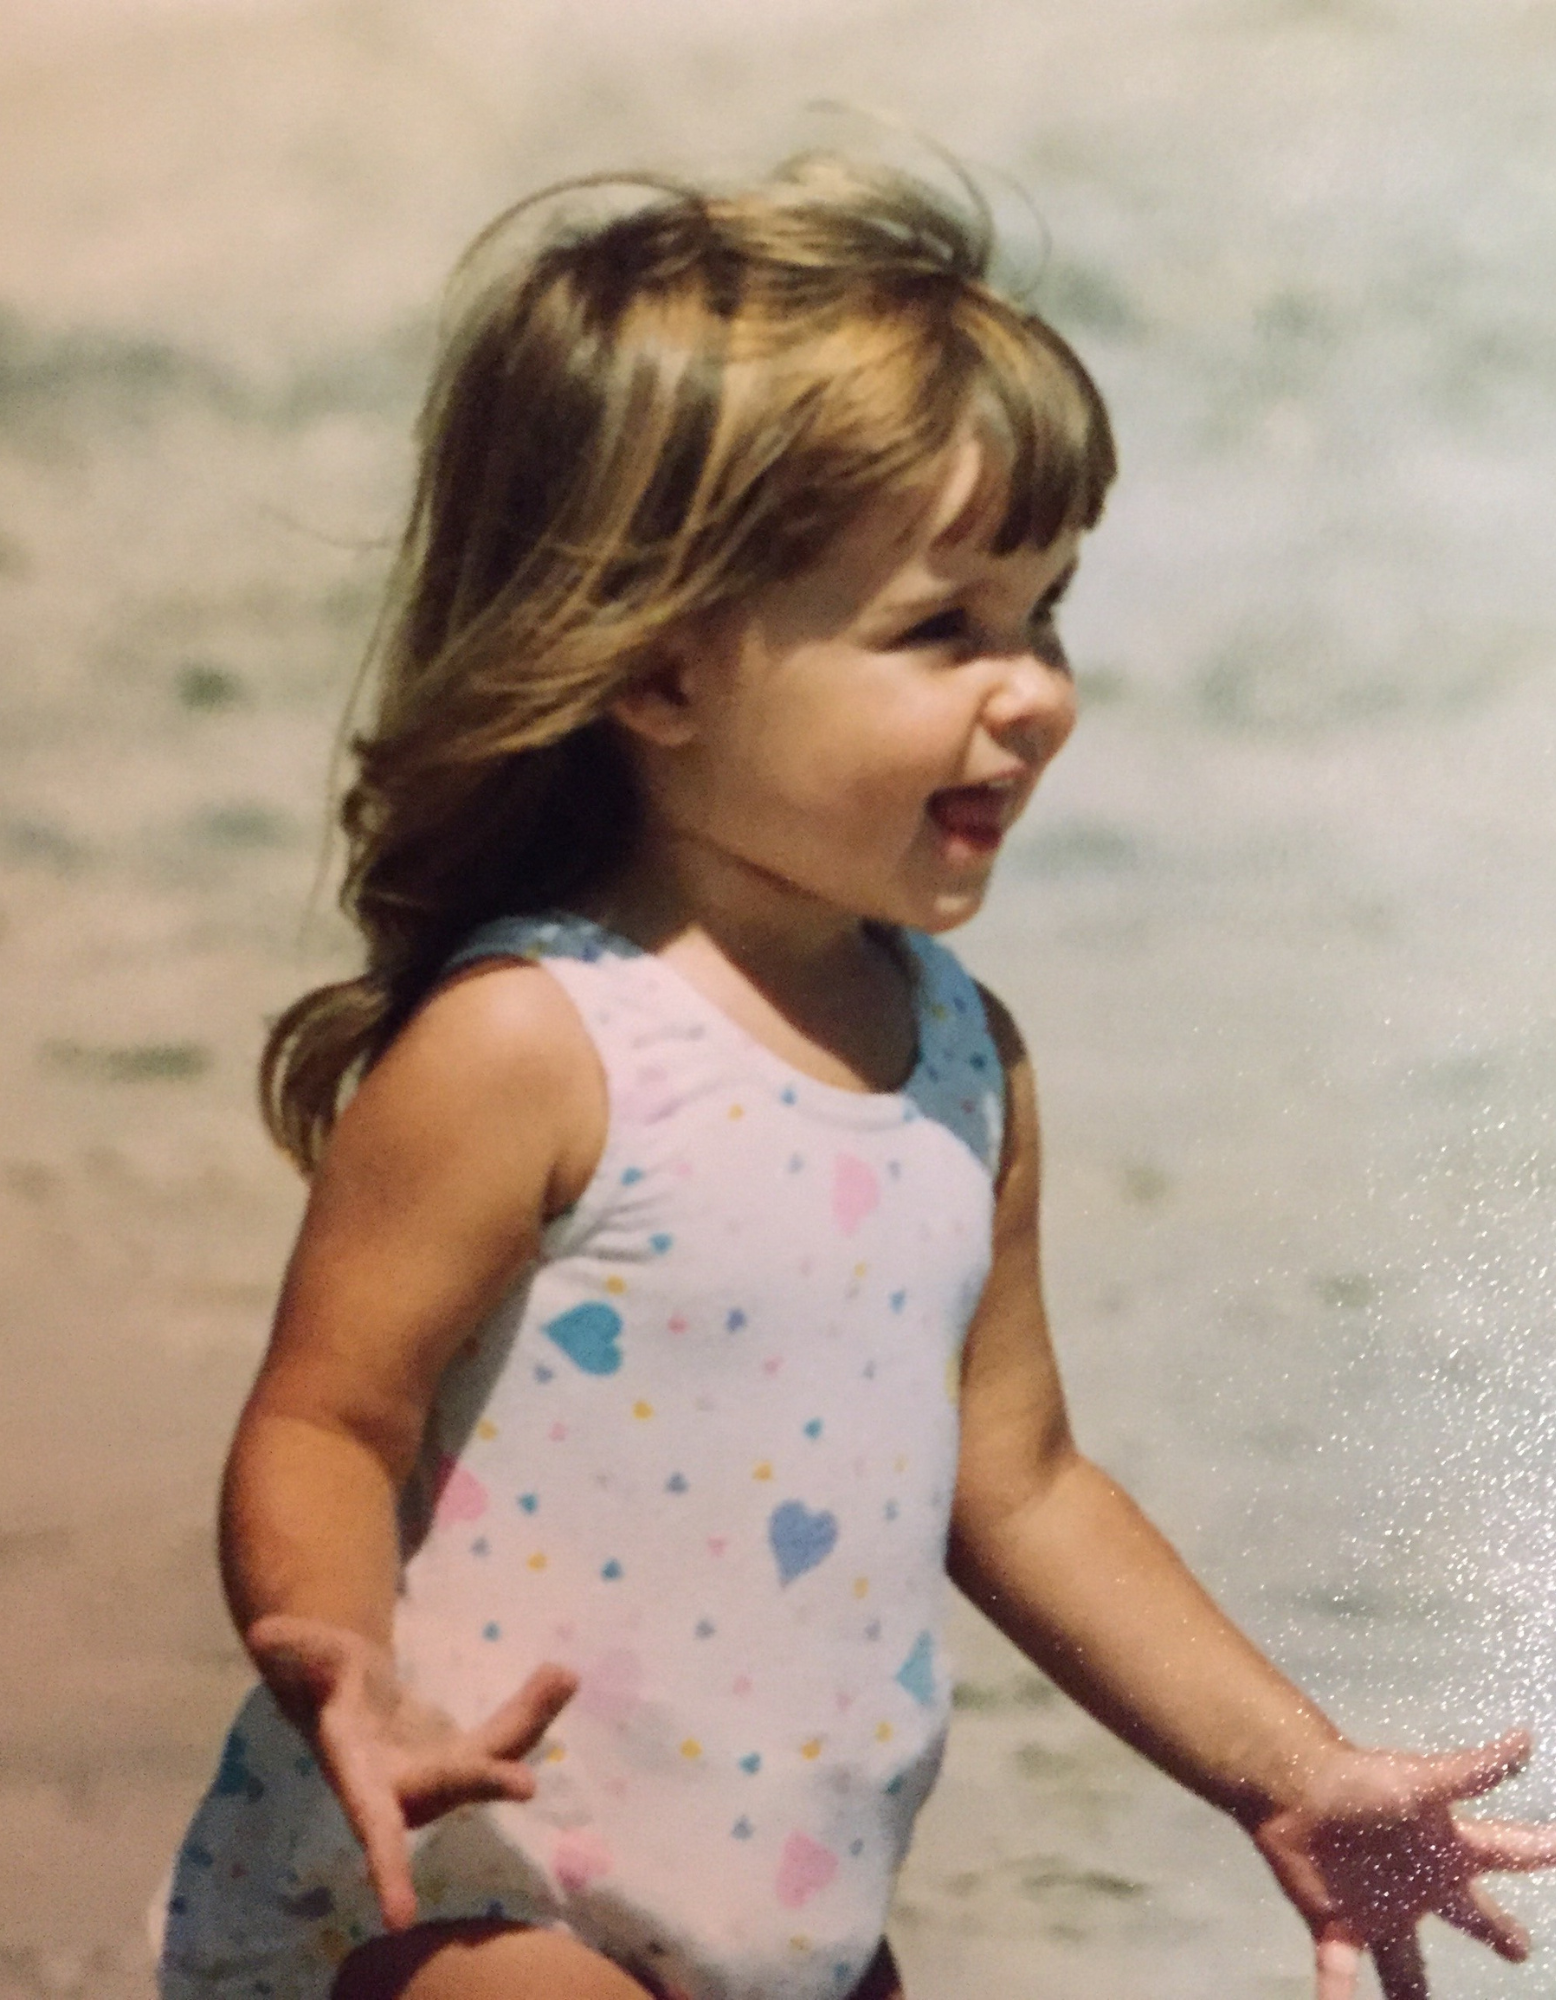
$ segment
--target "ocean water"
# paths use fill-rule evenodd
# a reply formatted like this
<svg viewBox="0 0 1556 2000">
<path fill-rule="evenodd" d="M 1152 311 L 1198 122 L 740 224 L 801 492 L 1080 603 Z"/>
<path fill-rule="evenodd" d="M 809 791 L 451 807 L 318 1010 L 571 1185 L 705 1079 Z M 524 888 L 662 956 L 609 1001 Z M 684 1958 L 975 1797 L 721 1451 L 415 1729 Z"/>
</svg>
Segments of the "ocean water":
<svg viewBox="0 0 1556 2000">
<path fill-rule="evenodd" d="M 1476 1740 L 1522 1719 L 1546 1739 L 1514 1803 L 1556 1814 L 1556 1365 L 1548 1329 L 1556 1197 L 1556 934 L 1550 871 L 1556 576 L 1548 551 L 1556 437 L 1556 5 L 1514 0 L 885 0 L 728 10 L 690 0 L 617 0 L 592 10 L 435 0 L 12 0 L 0 126 L 0 852 L 12 947 L 49 971 L 47 1008 L 20 1020 L 8 1061 L 24 1114 L 45 1123 L 52 1090 L 148 1078 L 178 1106 L 123 1142 L 153 1178 L 197 1151 L 277 1219 L 291 1198 L 232 1128 L 258 1018 L 339 951 L 327 919 L 300 942 L 331 740 L 404 488 L 407 434 L 442 272 L 469 233 L 507 199 L 558 174 L 620 164 L 739 169 L 816 139 L 869 144 L 880 127 L 817 99 L 876 107 L 947 143 L 989 178 L 1017 269 L 1092 364 L 1115 410 L 1124 474 L 1072 598 L 1084 726 L 1048 780 L 965 947 L 1028 1030 L 1045 1098 L 1049 1292 L 1078 1427 L 1266 1646 L 1358 1736 L 1414 1744 Z M 962 1729 L 903 1891 L 902 1947 L 926 2000 L 983 1976 L 994 1990 L 1085 2000 L 1201 1994 L 1209 1977 L 1266 2000 L 1303 1992 L 1303 1948 L 1234 1836 L 1106 1743 L 969 1626 Z M 1446 1939 L 1432 1946 L 1445 1992 L 1478 1998 L 1542 1986 Z M 1508 1894 L 1556 1949 L 1556 1886 L 1528 1882 Z M 144 971 L 160 953 L 204 969 L 193 981 Z"/>
</svg>

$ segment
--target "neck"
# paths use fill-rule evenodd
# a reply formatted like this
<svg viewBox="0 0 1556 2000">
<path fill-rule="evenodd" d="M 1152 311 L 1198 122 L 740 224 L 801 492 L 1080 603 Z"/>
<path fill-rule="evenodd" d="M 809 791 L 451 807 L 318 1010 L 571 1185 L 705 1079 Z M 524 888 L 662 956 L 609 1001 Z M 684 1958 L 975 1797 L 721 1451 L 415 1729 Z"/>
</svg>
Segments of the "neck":
<svg viewBox="0 0 1556 2000">
<path fill-rule="evenodd" d="M 805 1072 L 846 1089 L 896 1090 L 912 1067 L 916 1030 L 910 970 L 864 918 L 835 907 L 690 835 L 669 834 L 644 846 L 630 865 L 585 905 L 585 912 L 660 956 L 748 1033 Z"/>
<path fill-rule="evenodd" d="M 725 851 L 677 830 L 663 829 L 657 839 L 644 843 L 625 868 L 589 902 L 589 914 L 652 950 L 678 939 L 703 940 L 760 984 L 823 979 L 871 951 L 865 920 L 811 895 Z"/>
</svg>

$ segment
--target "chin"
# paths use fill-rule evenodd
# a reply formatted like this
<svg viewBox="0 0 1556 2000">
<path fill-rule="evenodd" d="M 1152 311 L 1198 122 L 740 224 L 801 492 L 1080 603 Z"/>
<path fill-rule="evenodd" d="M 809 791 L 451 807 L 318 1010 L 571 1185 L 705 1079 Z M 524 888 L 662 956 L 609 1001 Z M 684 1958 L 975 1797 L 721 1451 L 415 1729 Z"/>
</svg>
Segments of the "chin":
<svg viewBox="0 0 1556 2000">
<path fill-rule="evenodd" d="M 943 891 L 927 899 L 924 906 L 912 922 L 912 927 L 930 935 L 938 935 L 956 928 L 967 922 L 979 912 L 985 900 L 988 884 L 986 880 L 975 887 L 960 891 Z"/>
</svg>

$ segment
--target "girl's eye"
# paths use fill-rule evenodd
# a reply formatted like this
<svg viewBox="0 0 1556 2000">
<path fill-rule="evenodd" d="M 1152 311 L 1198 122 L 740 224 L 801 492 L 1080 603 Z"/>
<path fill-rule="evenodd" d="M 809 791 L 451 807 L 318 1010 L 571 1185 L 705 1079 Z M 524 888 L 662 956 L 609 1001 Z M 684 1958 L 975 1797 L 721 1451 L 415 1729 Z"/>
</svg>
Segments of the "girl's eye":
<svg viewBox="0 0 1556 2000">
<path fill-rule="evenodd" d="M 1057 625 L 1059 606 L 1057 602 L 1044 602 L 1035 608 L 1031 616 L 1028 629 L 1034 635 L 1042 636 L 1053 633 Z"/>
<path fill-rule="evenodd" d="M 1035 627 L 1042 627 L 1053 622 L 1069 590 L 1074 574 L 1073 569 L 1057 581 L 1039 602 L 1032 613 L 1031 624 Z"/>
<path fill-rule="evenodd" d="M 902 635 L 896 643 L 898 649 L 956 643 L 966 637 L 969 628 L 965 612 L 958 607 L 950 607 L 925 619 Z"/>
</svg>

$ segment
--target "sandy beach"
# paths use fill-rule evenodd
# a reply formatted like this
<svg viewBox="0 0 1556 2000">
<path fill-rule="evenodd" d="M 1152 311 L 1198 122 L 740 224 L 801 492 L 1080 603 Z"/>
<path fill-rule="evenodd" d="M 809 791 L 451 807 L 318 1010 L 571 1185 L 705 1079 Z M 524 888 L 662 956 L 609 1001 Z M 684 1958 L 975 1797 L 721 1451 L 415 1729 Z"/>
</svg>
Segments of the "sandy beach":
<svg viewBox="0 0 1556 2000">
<path fill-rule="evenodd" d="M 210 1522 L 225 1438 L 259 1352 L 302 1191 L 259 1133 L 251 1078 L 266 1019 L 348 950 L 319 878 L 330 753 L 403 495 L 409 431 L 442 274 L 475 227 L 537 182 L 612 164 L 728 171 L 873 128 L 811 104 L 840 98 L 898 115 L 984 170 L 1039 299 L 1092 359 L 1117 412 L 1126 479 L 1077 592 L 1071 629 L 1087 720 L 965 947 L 1033 1037 L 1048 1109 L 1051 1292 L 1083 1439 L 1142 1496 L 1242 1619 L 1359 1734 L 1453 1742 L 1523 1718 L 1553 1731 L 1556 1379 L 1546 1327 L 1556 1165 L 1549 807 L 1556 588 L 1544 527 L 1556 458 L 1556 158 L 1549 139 L 1556 8 L 1511 0 L 1095 0 L 784 0 L 740 19 L 704 0 L 615 0 L 593 11 L 471 0 L 10 0 L 0 81 L 0 934 L 0 2000 L 150 2000 L 144 1914 L 249 1674 L 219 1602 Z M 1239 1837 L 1108 1740 L 967 1613 L 954 1749 L 903 1884 L 893 1928 L 915 2000 L 1299 1999 L 1306 1945 Z M 1510 1974 L 1445 1938 L 1432 1947 L 1448 1995 L 1537 1994 L 1550 1973 Z M 1509 1898 L 1556 1947 L 1556 1889 L 1533 1883 Z M 1518 1795 L 1530 1811 L 1556 1807 L 1556 1756 L 1544 1751 Z"/>
</svg>

